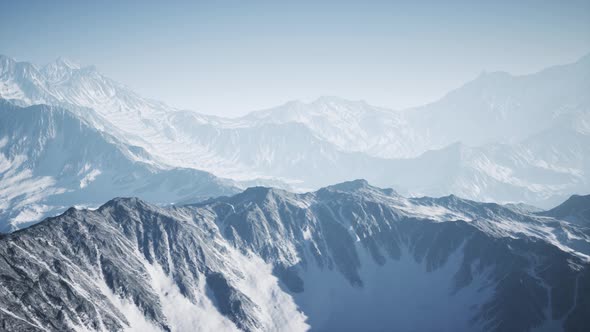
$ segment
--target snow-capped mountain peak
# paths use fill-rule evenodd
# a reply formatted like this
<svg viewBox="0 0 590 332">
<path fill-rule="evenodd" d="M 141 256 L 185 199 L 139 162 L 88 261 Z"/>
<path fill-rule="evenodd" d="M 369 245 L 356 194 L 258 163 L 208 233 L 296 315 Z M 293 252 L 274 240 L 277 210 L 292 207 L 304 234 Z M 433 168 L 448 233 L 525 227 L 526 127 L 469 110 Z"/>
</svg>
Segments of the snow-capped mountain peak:
<svg viewBox="0 0 590 332">
<path fill-rule="evenodd" d="M 60 57 L 54 61 L 44 66 L 41 71 L 47 78 L 51 83 L 59 83 L 64 81 L 70 79 L 72 75 L 76 72 L 80 70 L 80 66 L 77 64 L 67 59 Z"/>
<path fill-rule="evenodd" d="M 48 64 L 43 68 L 51 68 L 49 67 L 57 68 L 73 70 L 80 69 L 81 67 L 79 64 L 69 59 L 63 57 L 59 57 L 53 62 Z"/>
</svg>

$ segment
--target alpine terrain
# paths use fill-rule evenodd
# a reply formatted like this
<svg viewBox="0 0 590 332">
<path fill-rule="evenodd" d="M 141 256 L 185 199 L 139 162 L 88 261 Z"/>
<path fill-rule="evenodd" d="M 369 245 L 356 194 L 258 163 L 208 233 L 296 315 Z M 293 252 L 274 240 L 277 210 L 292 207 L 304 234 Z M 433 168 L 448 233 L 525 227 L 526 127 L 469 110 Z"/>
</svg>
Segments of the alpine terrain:
<svg viewBox="0 0 590 332">
<path fill-rule="evenodd" d="M 284 1 L 0 1 L 0 332 L 472 332 L 589 332 L 590 320 L 590 1 L 546 2 Z"/>
<path fill-rule="evenodd" d="M 219 179 L 208 173 L 192 169 L 174 168 L 158 162 L 143 149 L 120 140 L 104 131 L 99 131 L 85 120 L 60 107 L 40 105 L 22 108 L 0 99 L 0 232 L 12 231 L 36 222 L 50 215 L 55 215 L 74 205 L 90 207 L 97 207 L 116 195 L 139 196 L 151 202 L 165 204 L 187 201 L 197 201 L 201 199 L 238 192 L 230 181 Z"/>
<path fill-rule="evenodd" d="M 302 191 L 315 190 L 322 186 L 362 177 L 380 186 L 392 187 L 409 196 L 438 196 L 452 194 L 480 201 L 525 203 L 545 208 L 554 206 L 574 193 L 588 193 L 590 168 L 590 100 L 587 92 L 590 88 L 590 54 L 573 63 L 549 68 L 533 74 L 517 76 L 502 72 L 484 73 L 435 102 L 418 108 L 396 111 L 370 105 L 362 101 L 351 101 L 335 97 L 323 97 L 308 103 L 293 101 L 272 109 L 253 112 L 238 118 L 222 118 L 174 108 L 143 97 L 100 73 L 95 67 L 80 67 L 62 58 L 42 67 L 0 55 L 0 97 L 18 105 L 48 104 L 62 107 L 75 114 L 91 126 L 133 146 L 140 147 L 153 158 L 168 166 L 202 170 L 237 181 L 240 188 L 256 183 Z"/>
<path fill-rule="evenodd" d="M 140 331 L 275 331 L 365 331 L 388 330 L 405 331 L 426 330 L 449 331 L 584 331 L 590 323 L 590 228 L 563 216 L 583 216 L 585 207 L 576 196 L 549 212 L 528 212 L 523 208 L 471 201 L 452 196 L 437 198 L 406 198 L 389 189 L 377 189 L 361 179 L 302 194 L 256 186 L 236 195 L 183 206 L 158 207 L 134 198 L 116 198 L 94 210 L 71 208 L 59 216 L 0 238 L 0 329 L 12 331 L 116 331 L 130 329 Z"/>
</svg>

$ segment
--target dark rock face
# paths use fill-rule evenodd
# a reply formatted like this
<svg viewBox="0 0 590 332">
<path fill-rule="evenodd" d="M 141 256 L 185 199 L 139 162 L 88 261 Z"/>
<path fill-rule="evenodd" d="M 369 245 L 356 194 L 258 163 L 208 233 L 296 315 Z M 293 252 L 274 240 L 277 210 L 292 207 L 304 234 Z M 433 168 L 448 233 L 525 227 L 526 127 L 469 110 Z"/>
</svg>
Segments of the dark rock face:
<svg viewBox="0 0 590 332">
<path fill-rule="evenodd" d="M 229 317 L 240 330 L 248 330 L 253 327 L 258 328 L 262 327 L 260 323 L 255 320 L 249 309 L 254 310 L 258 308 L 248 297 L 242 294 L 236 289 L 232 287 L 221 273 L 210 273 L 206 279 L 208 288 L 212 291 L 217 307 L 222 314 Z"/>
<path fill-rule="evenodd" d="M 454 197 L 407 199 L 392 191 L 375 188 L 362 181 L 353 181 L 301 195 L 268 188 L 251 188 L 237 195 L 183 207 L 157 208 L 136 199 L 114 199 L 95 211 L 70 209 L 62 215 L 0 238 L 0 327 L 6 330 L 31 330 L 70 331 L 76 328 L 116 331 L 147 324 L 155 330 L 186 330 L 197 329 L 191 315 L 214 322 L 199 329 L 236 329 L 248 331 L 285 330 L 412 330 L 453 330 L 526 331 L 536 328 L 579 331 L 590 325 L 590 266 L 587 259 L 589 241 L 584 230 L 569 222 L 515 211 L 495 204 L 483 204 Z M 563 232 L 580 237 L 576 242 L 558 239 Z M 173 315 L 182 309 L 186 316 Z"/>
</svg>

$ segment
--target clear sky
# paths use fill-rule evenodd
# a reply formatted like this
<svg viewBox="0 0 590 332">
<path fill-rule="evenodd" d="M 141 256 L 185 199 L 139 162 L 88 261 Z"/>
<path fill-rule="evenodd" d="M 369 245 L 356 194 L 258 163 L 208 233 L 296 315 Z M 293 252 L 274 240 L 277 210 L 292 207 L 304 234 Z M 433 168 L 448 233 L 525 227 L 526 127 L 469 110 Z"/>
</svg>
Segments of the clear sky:
<svg viewBox="0 0 590 332">
<path fill-rule="evenodd" d="M 327 1 L 258 1 L 236 0 L 201 1 L 57 1 L 0 0 L 0 53 L 22 60 L 43 64 L 62 56 L 84 65 L 96 65 L 100 71 L 146 96 L 164 101 L 171 105 L 217 115 L 235 115 L 280 104 L 293 99 L 311 100 L 321 95 L 333 95 L 351 99 L 363 99 L 370 103 L 399 109 L 432 101 L 484 71 L 502 70 L 517 74 L 530 73 L 551 65 L 573 62 L 590 51 L 590 1 Z"/>
</svg>

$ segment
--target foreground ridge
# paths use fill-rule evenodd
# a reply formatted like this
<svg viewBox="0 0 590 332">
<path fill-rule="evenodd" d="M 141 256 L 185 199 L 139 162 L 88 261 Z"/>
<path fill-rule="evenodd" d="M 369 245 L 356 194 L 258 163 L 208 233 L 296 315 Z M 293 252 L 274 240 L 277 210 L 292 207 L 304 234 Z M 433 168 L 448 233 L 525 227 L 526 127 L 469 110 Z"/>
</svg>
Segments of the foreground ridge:
<svg viewBox="0 0 590 332">
<path fill-rule="evenodd" d="M 0 327 L 9 330 L 122 330 L 130 327 L 145 330 L 236 330 L 255 331 L 278 330 L 379 330 L 385 327 L 403 331 L 417 329 L 520 331 L 535 328 L 579 330 L 588 325 L 590 303 L 589 230 L 563 220 L 519 212 L 496 204 L 473 202 L 453 196 L 438 198 L 405 198 L 390 190 L 373 187 L 365 181 L 357 180 L 302 194 L 260 187 L 198 204 L 161 208 L 135 198 L 115 198 L 95 210 L 69 209 L 61 215 L 0 238 Z"/>
</svg>

